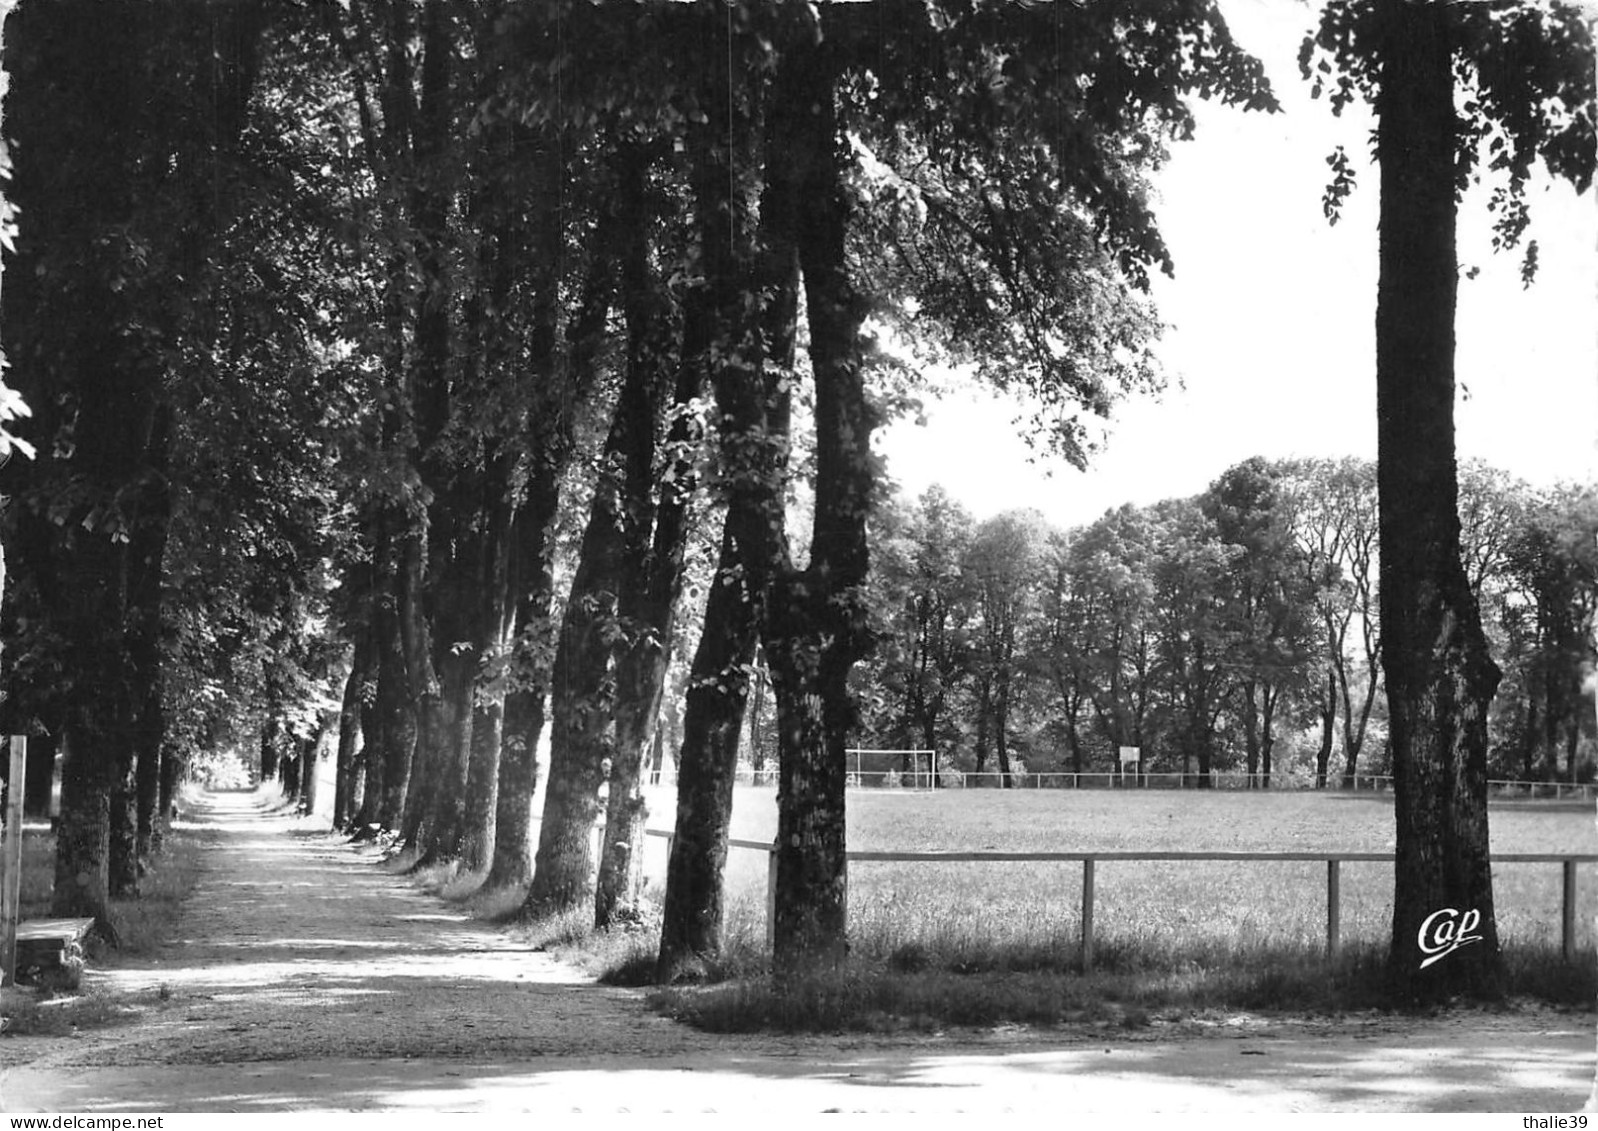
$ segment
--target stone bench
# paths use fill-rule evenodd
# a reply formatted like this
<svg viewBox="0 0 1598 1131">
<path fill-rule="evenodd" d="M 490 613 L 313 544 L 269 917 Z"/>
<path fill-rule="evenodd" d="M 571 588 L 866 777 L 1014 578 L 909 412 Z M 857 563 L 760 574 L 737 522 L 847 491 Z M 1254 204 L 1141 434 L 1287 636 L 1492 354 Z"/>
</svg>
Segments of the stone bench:
<svg viewBox="0 0 1598 1131">
<path fill-rule="evenodd" d="M 18 925 L 16 937 L 16 981 L 70 990 L 78 987 L 84 963 L 84 940 L 96 921 L 91 918 L 26 920 Z"/>
</svg>

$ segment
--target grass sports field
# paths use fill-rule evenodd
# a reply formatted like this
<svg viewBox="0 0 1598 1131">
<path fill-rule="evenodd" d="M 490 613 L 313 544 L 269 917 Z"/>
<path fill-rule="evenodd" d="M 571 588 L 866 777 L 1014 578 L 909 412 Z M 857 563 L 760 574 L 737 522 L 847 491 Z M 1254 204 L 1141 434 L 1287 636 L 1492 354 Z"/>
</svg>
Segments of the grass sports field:
<svg viewBox="0 0 1598 1131">
<path fill-rule="evenodd" d="M 1394 842 L 1391 796 L 1300 793 L 1163 791 L 853 791 L 849 794 L 849 844 L 855 850 L 1152 851 L 1390 851 Z M 1326 882 L 1322 863 L 1102 862 L 1097 866 L 1095 931 L 1100 965 L 1128 970 L 1198 963 L 1255 950 L 1318 949 L 1324 945 Z M 861 958 L 925 948 L 945 963 L 1004 952 L 1016 963 L 1049 965 L 1075 950 L 1080 931 L 1080 863 L 960 863 L 853 862 L 850 873 L 851 940 Z M 1494 888 L 1501 934 L 1507 952 L 1528 943 L 1559 947 L 1562 877 L 1558 864 L 1506 864 L 1495 867 Z M 1495 802 L 1490 815 L 1493 852 L 1598 852 L 1593 808 L 1583 802 Z M 1391 865 L 1345 862 L 1342 881 L 1342 936 L 1345 943 L 1380 942 L 1391 928 Z M 757 946 L 762 933 L 766 856 L 737 848 L 730 853 L 727 882 L 734 905 L 730 934 Z M 769 842 L 776 828 L 775 793 L 771 789 L 739 788 L 734 804 L 733 837 Z M 1598 906 L 1598 865 L 1579 867 L 1578 945 L 1590 949 Z M 670 827 L 675 796 L 663 789 L 650 796 L 651 827 Z M 656 883 L 664 870 L 664 839 L 650 838 L 648 868 Z"/>
</svg>

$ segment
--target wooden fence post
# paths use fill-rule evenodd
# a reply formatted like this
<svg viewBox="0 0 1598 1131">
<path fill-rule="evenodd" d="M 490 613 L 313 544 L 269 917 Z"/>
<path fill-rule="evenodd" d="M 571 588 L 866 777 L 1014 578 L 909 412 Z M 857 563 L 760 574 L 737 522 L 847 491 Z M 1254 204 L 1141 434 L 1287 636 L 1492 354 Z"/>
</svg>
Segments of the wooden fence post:
<svg viewBox="0 0 1598 1131">
<path fill-rule="evenodd" d="M 768 855 L 768 866 L 766 904 L 766 948 L 768 953 L 774 954 L 776 931 L 776 918 L 777 904 L 776 900 L 778 868 L 778 845 L 775 841 L 770 848 Z"/>
<path fill-rule="evenodd" d="M 1562 955 L 1568 961 L 1575 956 L 1576 944 L 1577 862 L 1571 859 L 1563 861 L 1562 941 Z"/>
<path fill-rule="evenodd" d="M 1340 949 L 1340 860 L 1330 858 L 1327 863 L 1327 909 L 1326 932 L 1326 956 L 1329 961 L 1336 959 Z"/>
<path fill-rule="evenodd" d="M 1083 860 L 1081 927 L 1081 964 L 1084 974 L 1091 968 L 1093 960 L 1093 926 L 1094 902 L 1095 861 L 1090 857 Z"/>
<path fill-rule="evenodd" d="M 23 831 L 24 778 L 26 765 L 26 737 L 18 735 L 9 737 L 9 775 L 4 808 L 4 827 L 0 839 L 0 985 L 9 986 L 14 984 L 17 928 L 20 908 L 20 879 Z"/>
</svg>

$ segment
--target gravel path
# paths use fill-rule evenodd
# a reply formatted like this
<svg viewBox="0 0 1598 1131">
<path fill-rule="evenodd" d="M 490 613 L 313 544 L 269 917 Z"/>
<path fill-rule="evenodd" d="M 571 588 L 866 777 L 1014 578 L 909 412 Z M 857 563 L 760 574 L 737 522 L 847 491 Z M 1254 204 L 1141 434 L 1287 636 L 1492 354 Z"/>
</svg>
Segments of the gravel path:
<svg viewBox="0 0 1598 1131">
<path fill-rule="evenodd" d="M 1559 1111 L 1579 1108 L 1593 1079 L 1592 1019 L 1533 1011 L 1412 1021 L 1372 1018 L 1317 1023 L 1228 1018 L 1205 1032 L 999 1032 L 888 1040 L 712 1036 L 679 1026 L 646 1010 L 639 991 L 605 988 L 377 868 L 374 854 L 268 810 L 256 794 L 216 794 L 193 816 L 215 843 L 173 943 L 158 958 L 90 973 L 89 983 L 151 1003 L 133 1023 L 62 1039 L 0 1039 L 0 1103 L 10 1112 L 371 1110 L 409 1111 L 824 1110 L 992 1110 Z"/>
</svg>

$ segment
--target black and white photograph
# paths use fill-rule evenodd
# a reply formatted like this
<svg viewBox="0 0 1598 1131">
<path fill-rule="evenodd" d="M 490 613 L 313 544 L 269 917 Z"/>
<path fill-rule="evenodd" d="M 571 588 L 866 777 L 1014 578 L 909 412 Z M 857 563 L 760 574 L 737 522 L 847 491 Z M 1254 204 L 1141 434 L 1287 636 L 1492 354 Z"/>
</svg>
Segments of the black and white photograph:
<svg viewBox="0 0 1598 1131">
<path fill-rule="evenodd" d="M 1073 1113 L 1386 1116 L 1475 1112 L 1506 1128 L 1586 1131 L 1598 1104 L 1598 0 L 0 0 L 0 1108 L 13 1126 L 127 1131 L 376 1113 L 415 1127 L 451 1117 L 735 1113 L 790 1127 L 825 1113 L 1068 1119 Z"/>
</svg>

